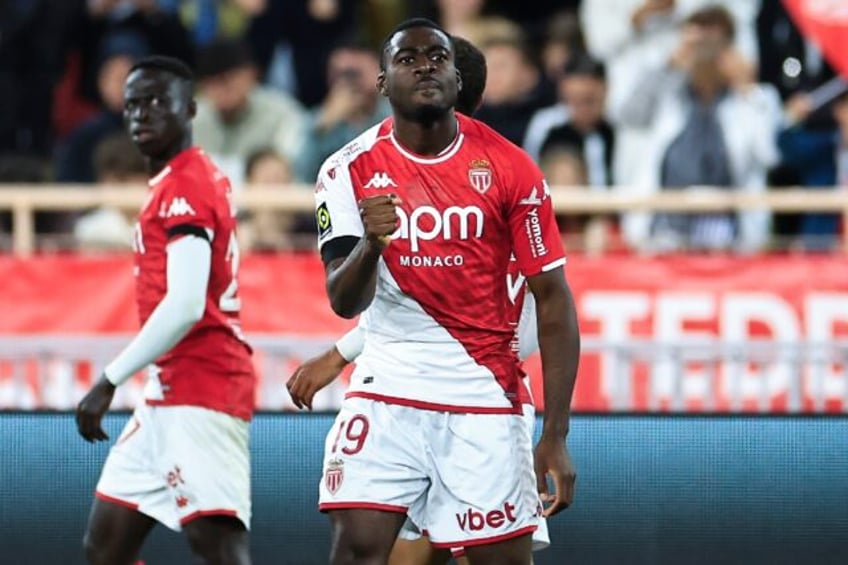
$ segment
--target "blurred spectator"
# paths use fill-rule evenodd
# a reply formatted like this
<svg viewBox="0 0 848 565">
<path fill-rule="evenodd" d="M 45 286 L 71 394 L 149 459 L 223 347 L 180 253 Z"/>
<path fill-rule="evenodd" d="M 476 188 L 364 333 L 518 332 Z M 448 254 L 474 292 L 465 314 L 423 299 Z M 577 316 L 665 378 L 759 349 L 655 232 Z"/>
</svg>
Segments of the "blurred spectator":
<svg viewBox="0 0 848 565">
<path fill-rule="evenodd" d="M 807 95 L 799 95 L 789 100 L 786 106 L 788 125 L 779 135 L 778 140 L 783 165 L 790 167 L 797 175 L 801 185 L 812 188 L 831 189 L 835 186 L 848 187 L 848 91 L 841 94 L 832 104 L 832 114 L 836 122 L 836 128 L 809 128 L 804 122 L 814 110 Z M 798 233 L 800 245 L 805 249 L 822 250 L 831 250 L 836 246 L 841 217 L 837 214 L 816 213 L 803 215 L 799 218 Z"/>
<path fill-rule="evenodd" d="M 151 53 L 176 57 L 190 64 L 194 63 L 194 49 L 191 37 L 178 16 L 165 10 L 154 0 L 89 0 L 88 5 L 89 16 L 80 32 L 84 63 L 82 90 L 89 99 L 97 100 L 97 77 L 102 59 L 102 46 L 109 42 L 109 38 L 117 36 L 125 37 L 146 45 Z"/>
<path fill-rule="evenodd" d="M 585 52 L 585 43 L 579 19 L 574 12 L 561 12 L 553 16 L 546 28 L 541 52 L 542 68 L 550 83 L 558 82 L 568 62 L 574 57 Z"/>
<path fill-rule="evenodd" d="M 250 24 L 247 37 L 251 45 L 255 59 L 266 82 L 272 86 L 296 96 L 304 106 L 310 107 L 320 103 L 327 94 L 326 65 L 332 49 L 338 44 L 339 38 L 349 38 L 355 36 L 358 29 L 359 0 L 303 0 L 295 2 L 288 0 L 261 0 L 256 16 Z"/>
<path fill-rule="evenodd" d="M 103 139 L 97 146 L 94 152 L 94 168 L 96 172 L 96 182 L 99 187 L 111 189 L 123 186 L 139 188 L 146 187 L 149 178 L 145 160 L 125 132 L 118 132 Z M 129 249 L 132 243 L 135 219 L 135 212 L 108 207 L 102 207 L 84 214 L 76 222 L 73 231 L 77 246 L 83 250 L 122 250 Z"/>
<path fill-rule="evenodd" d="M 441 26 L 450 34 L 468 38 L 473 43 L 478 44 L 479 38 L 475 37 L 473 26 L 481 16 L 482 11 L 485 5 L 485 0 L 436 0 L 439 15 L 438 20 Z"/>
<path fill-rule="evenodd" d="M 14 0 L 0 3 L 0 152 L 35 154 L 45 157 L 50 156 L 52 140 L 51 120 L 54 88 L 62 76 L 70 37 L 78 15 L 84 11 L 84 0 Z"/>
<path fill-rule="evenodd" d="M 772 87 L 755 83 L 755 69 L 732 44 L 736 25 L 727 9 L 718 6 L 705 8 L 691 15 L 682 28 L 678 46 L 668 64 L 645 73 L 622 112 L 621 119 L 629 125 L 649 128 L 650 136 L 641 153 L 641 162 L 636 178 L 636 189 L 650 193 L 662 187 L 672 190 L 701 185 L 754 192 L 765 191 L 766 171 L 778 159 L 775 142 L 780 100 Z M 765 244 L 768 233 L 768 213 L 754 211 L 742 213 L 738 219 L 734 214 L 658 214 L 652 220 L 648 214 L 630 213 L 624 219 L 625 235 L 631 244 L 656 250 L 687 249 L 717 250 L 735 246 L 747 250 L 759 249 Z"/>
<path fill-rule="evenodd" d="M 245 251 L 260 252 L 276 251 L 309 246 L 315 234 L 315 221 L 312 213 L 291 214 L 270 210 L 256 210 L 240 215 L 238 230 L 240 248 Z M 250 156 L 247 162 L 245 176 L 248 190 L 258 188 L 281 190 L 289 190 L 288 186 L 293 180 L 289 163 L 272 149 L 267 148 L 259 150 Z"/>
<path fill-rule="evenodd" d="M 236 187 L 242 183 L 247 157 L 260 148 L 272 147 L 287 159 L 293 159 L 302 149 L 305 111 L 295 99 L 285 94 L 257 85 L 257 70 L 253 63 L 247 45 L 233 40 L 218 40 L 198 51 L 197 75 L 199 84 L 198 112 L 194 122 L 194 139 L 229 177 Z"/>
<path fill-rule="evenodd" d="M 95 174 L 93 158 L 95 149 L 102 139 L 110 135 L 123 130 L 123 90 L 127 75 L 135 60 L 147 54 L 148 48 L 141 38 L 131 35 L 117 35 L 107 38 L 101 52 L 101 61 L 98 74 L 98 87 L 101 105 L 101 110 L 72 131 L 57 152 L 56 171 L 56 178 L 58 182 L 81 183 L 90 183 L 95 181 Z"/>
<path fill-rule="evenodd" d="M 604 186 L 612 184 L 612 160 L 614 152 L 614 131 L 604 116 L 607 89 L 604 65 L 587 55 L 578 55 L 567 63 L 558 82 L 559 103 L 537 111 L 531 119 L 523 145 L 530 156 L 537 160 L 546 145 L 551 144 L 573 145 L 579 147 L 587 163 L 588 183 L 593 186 Z"/>
<path fill-rule="evenodd" d="M 474 117 L 487 124 L 516 145 L 522 145 L 530 119 L 539 108 L 553 102 L 544 82 L 540 71 L 535 64 L 527 47 L 523 42 L 511 39 L 496 39 L 480 46 L 487 59 L 488 76 L 483 99 L 483 104 Z"/>
<path fill-rule="evenodd" d="M 579 146 L 564 144 L 549 144 L 543 152 L 539 164 L 549 185 L 558 188 L 568 187 L 577 190 L 585 190 L 588 181 L 586 164 Z M 581 250 L 591 254 L 599 254 L 609 247 L 614 223 L 606 217 L 581 214 L 582 215 L 558 215 L 557 221 L 566 249 Z"/>
<path fill-rule="evenodd" d="M 617 128 L 617 154 L 615 158 L 616 179 L 630 179 L 641 163 L 641 149 L 646 140 L 647 133 L 631 126 L 619 123 L 623 106 L 647 70 L 665 64 L 677 44 L 678 30 L 681 23 L 694 12 L 706 6 L 722 5 L 732 12 L 736 30 L 735 44 L 750 61 L 757 61 L 754 23 L 761 0 L 589 0 L 581 3 L 580 12 L 586 44 L 591 54 L 606 63 L 608 74 L 608 115 Z"/>
<path fill-rule="evenodd" d="M 390 115 L 391 110 L 387 99 L 379 94 L 376 88 L 376 82 L 380 67 L 378 53 L 360 44 L 346 44 L 334 49 L 329 59 L 327 70 L 327 82 L 330 86 L 329 93 L 320 106 L 311 111 L 301 156 L 295 160 L 298 178 L 306 182 L 313 182 L 323 161 L 353 138 Z"/>
</svg>

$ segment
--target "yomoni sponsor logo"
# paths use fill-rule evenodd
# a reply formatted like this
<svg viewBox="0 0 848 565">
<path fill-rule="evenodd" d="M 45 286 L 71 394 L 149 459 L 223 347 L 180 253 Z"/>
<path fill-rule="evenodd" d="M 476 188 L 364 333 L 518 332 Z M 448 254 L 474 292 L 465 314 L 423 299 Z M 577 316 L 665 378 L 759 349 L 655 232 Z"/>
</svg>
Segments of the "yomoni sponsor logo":
<svg viewBox="0 0 848 565">
<path fill-rule="evenodd" d="M 548 251 L 543 238 L 542 229 L 538 208 L 533 208 L 527 215 L 525 219 L 525 229 L 528 239 L 533 257 L 540 257 L 546 255 Z"/>
</svg>

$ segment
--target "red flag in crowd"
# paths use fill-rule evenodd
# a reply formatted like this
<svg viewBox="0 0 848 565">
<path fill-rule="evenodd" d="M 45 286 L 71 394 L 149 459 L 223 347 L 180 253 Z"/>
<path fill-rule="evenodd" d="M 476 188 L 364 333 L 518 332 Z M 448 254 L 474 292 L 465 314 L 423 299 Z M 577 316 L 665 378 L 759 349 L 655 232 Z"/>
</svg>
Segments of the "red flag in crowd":
<svg viewBox="0 0 848 565">
<path fill-rule="evenodd" d="M 819 47 L 827 60 L 844 78 L 848 78 L 848 0 L 783 0 L 786 7 L 796 24 L 804 35 Z"/>
</svg>

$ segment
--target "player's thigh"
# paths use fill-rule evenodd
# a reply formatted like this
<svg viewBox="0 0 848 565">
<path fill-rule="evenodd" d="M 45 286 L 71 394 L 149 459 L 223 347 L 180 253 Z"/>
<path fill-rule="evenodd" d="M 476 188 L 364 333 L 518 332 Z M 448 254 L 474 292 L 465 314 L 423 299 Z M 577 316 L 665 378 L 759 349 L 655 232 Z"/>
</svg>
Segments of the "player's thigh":
<svg viewBox="0 0 848 565">
<path fill-rule="evenodd" d="M 100 556 L 104 561 L 119 564 L 131 561 L 138 553 L 146 538 L 157 522 L 152 518 L 124 505 L 95 498 L 91 509 L 84 539 L 84 545 L 86 552 L 89 556 Z"/>
<path fill-rule="evenodd" d="M 331 523 L 332 534 L 331 563 L 347 563 L 357 558 L 365 558 L 383 563 L 387 562 L 398 533 L 405 519 L 405 515 L 395 512 L 357 508 L 332 510 L 328 512 Z"/>
<path fill-rule="evenodd" d="M 218 563 L 229 565 L 249 565 L 250 557 L 249 536 L 244 524 L 238 518 L 223 516 L 206 516 L 189 521 L 183 526 L 183 530 L 194 553 L 202 557 L 211 565 Z"/>
<path fill-rule="evenodd" d="M 470 565 L 532 565 L 532 541 L 530 533 L 498 542 L 482 545 L 465 547 L 465 555 Z"/>
<path fill-rule="evenodd" d="M 429 446 L 432 454 L 431 463 L 436 475 L 429 490 L 423 514 L 417 505 L 412 510 L 411 516 L 416 523 L 426 524 L 431 539 L 436 547 L 466 547 L 498 542 L 532 533 L 538 527 L 540 507 L 533 469 L 531 442 L 527 428 L 521 415 L 451 414 L 447 423 L 431 430 L 432 440 Z"/>
<path fill-rule="evenodd" d="M 451 551 L 444 549 L 437 549 L 432 547 L 428 537 L 422 536 L 415 540 L 405 539 L 398 537 L 392 550 L 389 561 L 389 565 L 444 565 L 448 563 L 451 558 Z"/>
<path fill-rule="evenodd" d="M 251 512 L 250 485 L 250 459 L 248 439 L 249 427 L 247 422 L 224 413 L 193 406 L 168 406 L 156 408 L 160 426 L 158 462 L 160 472 L 166 479 L 169 496 L 182 529 L 198 518 L 213 516 L 236 518 L 245 530 L 249 528 Z"/>
</svg>

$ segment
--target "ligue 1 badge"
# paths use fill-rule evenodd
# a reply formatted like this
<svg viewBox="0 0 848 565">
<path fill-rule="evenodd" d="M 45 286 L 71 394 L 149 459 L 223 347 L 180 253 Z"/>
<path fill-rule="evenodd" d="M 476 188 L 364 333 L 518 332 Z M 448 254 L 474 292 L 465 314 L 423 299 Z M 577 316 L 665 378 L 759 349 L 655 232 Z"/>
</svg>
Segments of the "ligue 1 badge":
<svg viewBox="0 0 848 565">
<path fill-rule="evenodd" d="M 325 473 L 325 484 L 329 492 L 333 495 L 338 491 L 343 481 L 344 475 L 344 464 L 342 460 L 336 458 L 329 461 Z"/>
<path fill-rule="evenodd" d="M 468 179 L 472 187 L 481 194 L 483 194 L 490 188 L 492 181 L 492 175 L 490 166 L 487 160 L 479 159 L 475 159 L 469 163 Z"/>
</svg>

